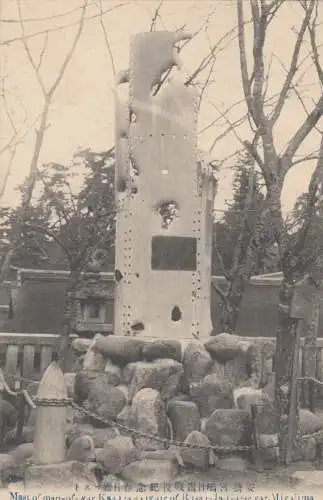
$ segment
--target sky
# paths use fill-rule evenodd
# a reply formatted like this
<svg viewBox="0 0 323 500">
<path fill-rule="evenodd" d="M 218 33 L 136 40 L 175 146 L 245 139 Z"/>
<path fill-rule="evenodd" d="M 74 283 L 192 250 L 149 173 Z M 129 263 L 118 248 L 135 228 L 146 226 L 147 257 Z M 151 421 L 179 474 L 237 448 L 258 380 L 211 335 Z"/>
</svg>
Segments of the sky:
<svg viewBox="0 0 323 500">
<path fill-rule="evenodd" d="M 141 31 L 149 31 L 153 14 L 160 1 L 152 0 L 137 1 L 90 0 L 83 31 L 72 59 L 51 103 L 48 124 L 40 157 L 40 163 L 68 163 L 77 149 L 90 147 L 94 150 L 106 150 L 114 144 L 114 79 L 111 55 L 117 72 L 128 67 L 131 36 Z M 214 44 L 224 37 L 216 52 L 212 81 L 204 95 L 199 116 L 199 147 L 207 151 L 229 125 L 219 114 L 233 106 L 228 118 L 233 121 L 245 113 L 244 103 L 237 105 L 242 99 L 238 46 L 235 34 L 223 37 L 236 25 L 236 4 L 234 0 L 220 0 L 215 1 L 164 0 L 156 25 L 157 29 L 175 30 L 185 25 L 185 31 L 195 33 L 203 24 L 204 28 L 182 51 L 183 71 L 190 74 Z M 33 124 L 41 112 L 43 101 L 39 85 L 21 42 L 21 28 L 18 22 L 7 22 L 18 19 L 16 0 L 0 0 L 0 48 L 2 93 L 5 95 L 11 118 L 17 128 L 22 127 L 22 135 L 28 131 L 17 150 L 7 188 L 1 201 L 1 205 L 14 205 L 19 199 L 15 187 L 23 181 L 28 172 L 35 142 L 35 128 Z M 21 0 L 22 13 L 26 36 L 49 30 L 45 50 L 42 54 L 46 33 L 27 38 L 31 53 L 37 62 L 41 56 L 41 75 L 47 87 L 52 83 L 72 42 L 84 0 Z M 269 96 L 278 91 L 284 76 L 283 66 L 289 66 L 296 31 L 301 19 L 296 1 L 288 0 L 270 29 L 266 57 L 271 69 L 268 90 Z M 275 139 L 278 149 L 283 148 L 306 116 L 298 98 L 291 96 L 275 131 Z M 314 165 L 308 162 L 294 167 L 287 177 L 282 198 L 282 205 L 285 212 L 293 206 L 297 195 L 305 191 Z M 250 138 L 248 126 L 244 122 L 236 131 L 217 141 L 210 155 L 221 162 L 242 146 L 239 141 Z M 226 161 L 219 172 L 219 185 L 215 206 L 220 212 L 225 206 L 225 202 L 232 197 L 232 161 Z M 319 92 L 311 62 L 306 59 L 302 67 L 304 71 L 302 91 L 304 102 L 310 109 Z M 12 130 L 2 107 L 0 114 L 0 151 L 11 136 Z M 319 134 L 314 132 L 304 145 L 303 153 L 317 150 L 319 143 Z M 109 43 L 107 48 L 99 14 L 101 6 L 104 11 L 110 10 L 102 18 Z M 0 172 L 3 176 L 7 166 L 8 155 L 0 155 Z M 250 48 L 251 32 L 247 30 L 247 44 Z M 203 131 L 210 122 L 215 120 L 215 125 Z M 302 51 L 305 57 L 309 46 Z M 72 24 L 69 28 L 59 29 Z"/>
</svg>

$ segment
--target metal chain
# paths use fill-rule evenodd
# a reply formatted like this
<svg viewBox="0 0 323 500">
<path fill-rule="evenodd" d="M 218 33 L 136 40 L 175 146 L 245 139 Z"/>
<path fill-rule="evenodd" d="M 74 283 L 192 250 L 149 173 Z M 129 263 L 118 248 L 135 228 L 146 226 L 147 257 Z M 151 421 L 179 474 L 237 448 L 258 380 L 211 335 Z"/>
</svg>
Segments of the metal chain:
<svg viewBox="0 0 323 500">
<path fill-rule="evenodd" d="M 319 385 L 323 386 L 323 382 L 318 379 L 317 379 L 313 377 L 298 377 L 297 380 L 299 381 L 303 381 L 308 380 L 306 381 L 311 381 Z"/>
<path fill-rule="evenodd" d="M 97 420 L 106 425 L 116 427 L 130 434 L 132 434 L 166 444 L 183 447 L 197 449 L 212 450 L 225 452 L 242 451 L 249 451 L 253 449 L 252 445 L 230 446 L 209 446 L 186 443 L 181 441 L 173 440 L 167 438 L 163 438 L 158 436 L 151 435 L 135 429 L 132 429 L 124 425 L 114 421 L 110 419 L 105 419 L 95 413 L 88 410 L 78 405 L 74 402 L 72 402 L 72 407 L 77 410 L 84 415 L 89 416 Z"/>
</svg>

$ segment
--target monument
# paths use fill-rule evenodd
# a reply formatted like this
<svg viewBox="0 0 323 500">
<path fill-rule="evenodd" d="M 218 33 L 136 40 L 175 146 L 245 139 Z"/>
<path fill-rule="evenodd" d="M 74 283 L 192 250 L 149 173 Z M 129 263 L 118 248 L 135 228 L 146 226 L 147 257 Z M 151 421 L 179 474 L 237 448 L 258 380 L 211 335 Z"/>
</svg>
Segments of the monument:
<svg viewBox="0 0 323 500">
<path fill-rule="evenodd" d="M 180 64 L 176 44 L 189 36 L 180 32 L 151 32 L 135 35 L 131 41 L 130 70 L 120 73 L 117 83 L 119 94 L 122 86 L 129 85 L 128 99 L 116 99 L 116 194 L 117 216 L 116 229 L 115 308 L 114 334 L 152 338 L 191 339 L 206 338 L 212 330 L 210 310 L 212 229 L 212 211 L 215 192 L 215 181 L 212 168 L 205 160 L 197 148 L 198 93 L 186 85 L 183 78 L 165 78 L 170 69 Z"/>
</svg>

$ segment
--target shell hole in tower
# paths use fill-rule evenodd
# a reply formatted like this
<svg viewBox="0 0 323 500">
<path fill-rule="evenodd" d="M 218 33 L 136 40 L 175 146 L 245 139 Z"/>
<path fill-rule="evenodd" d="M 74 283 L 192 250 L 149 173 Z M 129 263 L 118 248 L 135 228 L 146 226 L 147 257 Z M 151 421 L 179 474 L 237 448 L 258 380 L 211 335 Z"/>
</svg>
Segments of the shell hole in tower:
<svg viewBox="0 0 323 500">
<path fill-rule="evenodd" d="M 116 184 L 116 188 L 118 192 L 125 192 L 126 190 L 126 182 L 124 178 L 120 177 L 117 180 Z"/>
<path fill-rule="evenodd" d="M 119 269 L 116 269 L 115 272 L 115 279 L 118 283 L 119 282 L 123 279 L 123 275 Z"/>
<path fill-rule="evenodd" d="M 138 322 L 134 322 L 131 326 L 131 330 L 135 332 L 142 331 L 145 329 L 145 326 L 143 322 L 137 321 Z"/>
<path fill-rule="evenodd" d="M 172 321 L 177 322 L 181 319 L 182 315 L 180 308 L 176 305 L 177 306 L 174 306 L 171 313 L 171 317 Z"/>
</svg>

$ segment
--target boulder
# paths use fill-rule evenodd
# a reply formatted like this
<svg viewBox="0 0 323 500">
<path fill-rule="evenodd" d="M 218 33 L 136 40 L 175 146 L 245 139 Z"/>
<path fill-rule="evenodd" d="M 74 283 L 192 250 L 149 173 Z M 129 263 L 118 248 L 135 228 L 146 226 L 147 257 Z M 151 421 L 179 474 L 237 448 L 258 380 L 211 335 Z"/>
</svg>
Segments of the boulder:
<svg viewBox="0 0 323 500">
<path fill-rule="evenodd" d="M 89 424 L 75 424 L 67 430 L 66 435 L 65 433 L 67 447 L 70 447 L 75 439 L 84 436 L 91 436 L 94 442 L 94 446 L 99 448 L 104 446 L 104 443 L 115 437 L 119 434 L 117 428 L 113 427 L 101 428 L 96 428 Z"/>
<path fill-rule="evenodd" d="M 72 341 L 71 348 L 72 350 L 81 355 L 86 353 L 88 350 L 92 342 L 92 339 L 77 338 Z"/>
<path fill-rule="evenodd" d="M 48 465 L 34 465 L 26 468 L 25 475 L 25 488 L 31 490 L 38 488 L 41 490 L 48 490 L 48 488 L 55 488 L 55 490 L 65 488 L 73 488 L 74 490 L 76 483 L 81 489 L 85 487 L 88 492 L 93 487 L 97 487 L 101 481 L 103 476 L 100 467 L 94 463 L 75 461 L 63 461 L 65 462 Z"/>
<path fill-rule="evenodd" d="M 184 447 L 184 446 L 180 448 L 180 455 L 184 465 L 194 467 L 198 469 L 206 469 L 215 462 L 215 458 L 212 450 L 210 441 L 204 433 L 194 430 L 187 436 L 184 442 L 186 444 L 196 446 L 201 446 L 201 448 L 189 447 Z"/>
<path fill-rule="evenodd" d="M 152 362 L 141 362 L 131 363 L 126 366 L 123 372 L 123 379 L 125 383 L 129 383 L 129 400 L 131 401 L 136 393 L 144 388 L 150 388 L 160 391 L 163 399 L 170 399 L 180 391 L 182 382 L 183 370 L 181 363 L 171 359 L 159 359 Z"/>
<path fill-rule="evenodd" d="M 181 362 L 181 345 L 179 341 L 173 340 L 165 340 L 160 339 L 149 342 L 143 346 L 142 353 L 143 359 L 147 361 L 152 361 L 156 359 L 172 359 L 176 361 Z"/>
<path fill-rule="evenodd" d="M 229 409 L 234 407 L 232 385 L 224 379 L 215 374 L 206 375 L 200 382 L 190 384 L 190 392 L 192 399 L 197 405 L 199 409 L 201 417 L 204 418 L 209 417 L 215 409 Z"/>
<path fill-rule="evenodd" d="M 249 413 L 245 411 L 236 409 L 219 409 L 214 411 L 206 423 L 205 428 L 205 433 L 206 435 L 214 446 L 226 446 L 230 447 L 241 446 L 250 446 L 252 442 L 251 435 L 251 423 Z"/>
<path fill-rule="evenodd" d="M 200 416 L 199 411 L 197 406 L 194 402 L 182 401 L 173 401 L 168 404 L 167 413 L 172 425 L 174 439 L 180 441 L 184 441 L 189 434 L 193 431 L 200 431 Z"/>
<path fill-rule="evenodd" d="M 149 460 L 144 460 L 136 461 L 126 466 L 120 476 L 127 482 L 141 484 L 149 486 L 154 483 L 160 484 L 166 482 L 172 481 L 177 476 L 179 469 L 175 461 L 171 460 Z"/>
<path fill-rule="evenodd" d="M 103 385 L 91 386 L 88 398 L 84 403 L 84 408 L 96 414 L 108 424 L 111 419 L 115 419 L 127 403 L 127 401 L 123 391 L 114 386 L 108 384 L 104 386 Z"/>
<path fill-rule="evenodd" d="M 11 450 L 10 454 L 13 458 L 18 466 L 24 463 L 25 460 L 30 458 L 33 456 L 34 448 L 33 443 L 25 443 L 18 446 L 12 451 Z"/>
<path fill-rule="evenodd" d="M 150 388 L 145 388 L 136 393 L 132 403 L 134 414 L 135 429 L 147 434 L 161 438 L 163 438 L 165 434 L 167 423 L 165 403 L 163 401 L 159 392 Z M 137 448 L 147 450 L 165 449 L 164 443 L 158 440 L 148 438 L 135 435 L 135 444 Z"/>
<path fill-rule="evenodd" d="M 227 457 L 223 457 L 219 458 L 216 464 L 216 467 L 220 470 L 226 471 L 235 472 L 245 473 L 248 468 L 250 468 L 250 464 L 244 459 L 242 457 L 236 456 L 229 456 Z"/>
<path fill-rule="evenodd" d="M 257 389 L 249 386 L 244 386 L 242 387 L 236 388 L 233 390 L 233 394 L 234 404 L 236 408 L 240 408 L 241 409 L 238 405 L 238 400 L 241 396 L 240 404 L 244 404 L 243 403 L 245 399 L 243 399 L 249 395 L 254 398 L 260 397 L 261 398 L 264 393 L 261 389 Z"/>
<path fill-rule="evenodd" d="M 142 360 L 142 350 L 145 343 L 143 340 L 132 337 L 118 336 L 111 335 L 106 337 L 101 336 L 97 338 L 93 348 L 108 358 L 113 362 L 122 366 L 132 362 L 136 362 Z"/>
<path fill-rule="evenodd" d="M 191 397 L 188 395 L 181 392 L 180 392 L 168 401 L 168 405 L 169 405 L 176 401 L 184 401 L 189 402 L 191 401 Z"/>
<path fill-rule="evenodd" d="M 78 437 L 73 440 L 69 449 L 66 456 L 66 460 L 71 461 L 75 460 L 83 462 L 95 461 L 95 449 L 93 440 L 91 436 L 87 435 L 83 435 Z"/>
<path fill-rule="evenodd" d="M 99 372 L 93 371 L 87 370 L 89 371 L 82 371 L 77 373 L 75 377 L 75 384 L 74 388 L 76 401 L 80 403 L 84 402 L 88 397 L 91 390 L 95 390 L 104 391 L 106 386 L 115 386 L 119 384 L 120 378 L 108 372 Z"/>
<path fill-rule="evenodd" d="M 197 341 L 191 341 L 186 347 L 183 354 L 183 360 L 182 360 L 184 371 L 183 387 L 185 392 L 187 392 L 190 384 L 194 382 L 197 382 L 203 378 L 210 370 L 212 366 L 213 361 L 210 355 L 201 343 Z"/>
<path fill-rule="evenodd" d="M 131 438 L 123 436 L 119 436 L 107 442 L 106 442 L 104 447 L 96 449 L 96 461 L 101 465 L 105 472 L 112 474 L 120 474 L 123 470 L 126 465 L 136 460 L 136 449 Z"/>
<path fill-rule="evenodd" d="M 226 333 L 222 333 L 212 337 L 206 342 L 204 344 L 205 349 L 210 353 L 212 357 L 221 362 L 226 362 L 236 358 L 239 354 L 243 354 L 246 350 L 243 341 L 239 336 Z"/>
<path fill-rule="evenodd" d="M 146 450 L 137 450 L 137 460 L 171 460 L 178 461 L 177 457 L 178 453 L 178 449 L 174 447 L 170 447 L 170 448 L 162 450 L 156 450 L 152 451 Z"/>
<path fill-rule="evenodd" d="M 237 398 L 236 403 L 237 408 L 244 410 L 251 414 L 251 406 L 256 405 L 258 432 L 262 434 L 275 434 L 277 431 L 277 417 L 275 407 L 269 396 L 256 389 L 248 388 L 243 388 Z M 236 391 L 236 397 L 238 392 Z"/>
<path fill-rule="evenodd" d="M 323 429 L 323 418 L 305 409 L 300 409 L 299 414 L 299 426 L 301 435 L 305 435 L 314 433 L 322 429 Z"/>
</svg>

